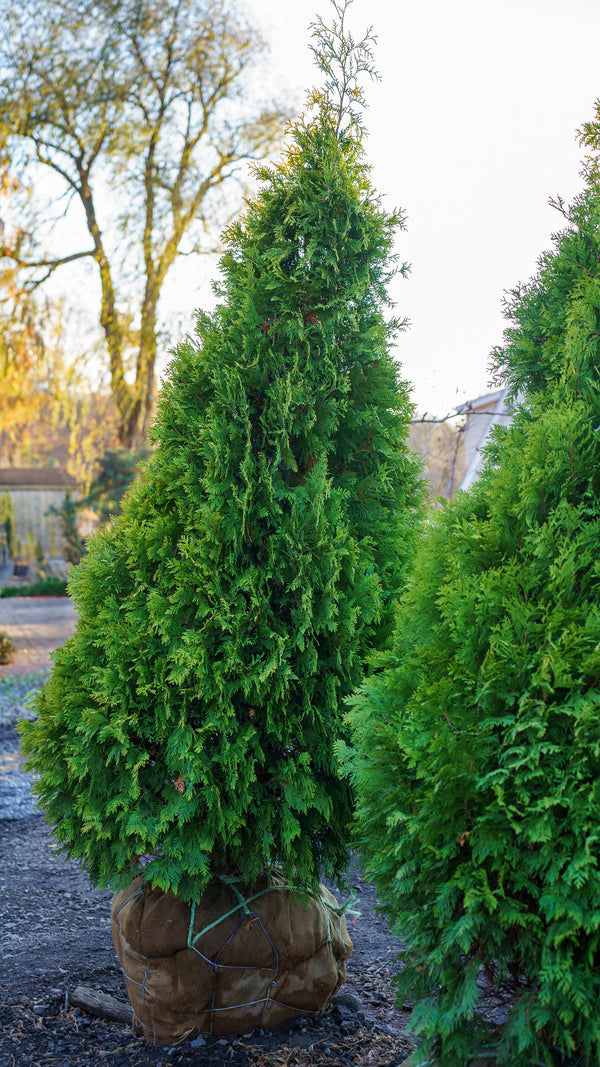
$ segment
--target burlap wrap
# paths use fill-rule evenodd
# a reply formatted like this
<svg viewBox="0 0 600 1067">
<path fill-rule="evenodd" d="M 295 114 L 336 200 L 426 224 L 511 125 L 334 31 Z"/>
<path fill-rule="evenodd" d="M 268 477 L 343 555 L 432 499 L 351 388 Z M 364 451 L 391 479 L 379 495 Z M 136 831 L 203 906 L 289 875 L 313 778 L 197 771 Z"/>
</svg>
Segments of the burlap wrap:
<svg viewBox="0 0 600 1067">
<path fill-rule="evenodd" d="M 276 1030 L 287 1018 L 321 1013 L 346 977 L 345 961 L 353 952 L 344 917 L 331 893 L 321 885 L 318 899 L 296 892 L 275 877 L 255 890 L 246 902 L 239 888 L 214 880 L 194 909 L 172 894 L 148 887 L 142 875 L 114 898 L 112 908 L 112 933 L 134 1014 L 134 1026 L 153 1045 L 173 1044 L 198 1031 L 217 1035 L 234 1034 L 258 1025 Z"/>
</svg>

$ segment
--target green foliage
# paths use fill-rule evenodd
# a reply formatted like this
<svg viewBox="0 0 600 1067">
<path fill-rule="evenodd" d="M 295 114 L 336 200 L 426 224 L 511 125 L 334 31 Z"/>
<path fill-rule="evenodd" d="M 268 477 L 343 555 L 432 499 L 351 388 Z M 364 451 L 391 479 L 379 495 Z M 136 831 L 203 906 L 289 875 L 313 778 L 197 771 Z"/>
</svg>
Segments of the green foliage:
<svg viewBox="0 0 600 1067">
<path fill-rule="evenodd" d="M 296 124 L 292 146 L 280 165 L 260 171 L 264 186 L 243 220 L 228 230 L 219 303 L 213 315 L 198 315 L 196 334 L 177 348 L 153 430 L 154 452 L 111 527 L 97 535 L 70 583 L 80 617 L 74 637 L 56 654 L 51 678 L 35 703 L 40 718 L 24 732 L 28 766 L 40 774 L 37 790 L 57 837 L 100 884 L 125 885 L 142 864 L 152 883 L 195 899 L 215 871 L 253 883 L 274 863 L 298 884 L 314 885 L 322 871 L 338 877 L 347 862 L 346 827 L 351 815 L 350 787 L 339 775 L 332 742 L 342 734 L 341 703 L 362 678 L 371 649 L 387 641 L 413 540 L 421 489 L 417 467 L 406 446 L 411 407 L 387 347 L 395 325 L 383 319 L 392 242 L 399 219 L 384 212 L 370 184 L 359 132 L 339 138 L 326 100 L 317 112 Z"/>
<path fill-rule="evenodd" d="M 44 579 L 30 584 L 14 586 L 7 586 L 0 589 L 0 598 L 24 597 L 37 596 L 56 596 L 60 597 L 67 596 L 67 582 L 62 579 L 54 577 L 49 577 Z"/>
<path fill-rule="evenodd" d="M 416 999 L 412 1023 L 422 1039 L 420 1054 L 448 1067 L 461 1066 L 480 1043 L 497 1038 L 499 1062 L 515 1067 L 552 1062 L 552 1053 L 594 1065 L 600 1063 L 600 876 L 600 480 L 600 218 L 598 197 L 592 188 L 573 205 L 567 230 L 555 238 L 554 252 L 542 258 L 537 278 L 513 296 L 506 348 L 496 355 L 515 389 L 528 388 L 526 404 L 490 448 L 485 472 L 471 492 L 457 496 L 429 525 L 416 558 L 413 584 L 403 603 L 395 646 L 352 702 L 351 720 L 357 752 L 345 751 L 359 794 L 359 832 L 384 908 L 407 942 L 399 995 Z M 481 1017 L 491 998 L 510 1007 L 505 1026 L 495 1035 Z"/>
<path fill-rule="evenodd" d="M 15 553 L 14 519 L 14 510 L 10 496 L 6 491 L 0 494 L 0 560 L 4 563 L 8 561 Z"/>
<path fill-rule="evenodd" d="M 540 256 L 537 275 L 527 283 L 519 285 L 509 292 L 506 301 L 506 313 L 513 325 L 506 330 L 504 346 L 493 351 L 493 367 L 497 380 L 509 384 L 514 397 L 521 391 L 530 394 L 544 390 L 564 373 L 565 357 L 574 365 L 588 363 L 588 370 L 595 366 L 593 355 L 587 352 L 578 332 L 582 325 L 571 322 L 574 312 L 594 317 L 593 279 L 598 275 L 597 242 L 592 238 L 600 223 L 600 202 L 592 186 L 567 209 L 559 199 L 555 204 L 568 223 L 567 229 L 556 238 L 560 244 L 560 256 L 552 250 Z M 595 344 L 593 321 L 590 321 L 588 344 Z M 574 342 L 582 345 L 579 352 L 572 349 Z"/>
<path fill-rule="evenodd" d="M 64 559 L 74 566 L 80 562 L 85 550 L 85 546 L 79 534 L 77 522 L 77 513 L 81 506 L 80 502 L 73 499 L 67 491 L 59 508 L 52 506 L 48 510 L 57 515 L 60 521 L 61 531 L 63 539 L 63 551 Z"/>
<path fill-rule="evenodd" d="M 323 89 L 313 89 L 308 99 L 312 106 L 327 110 L 337 136 L 341 139 L 347 131 L 352 136 L 357 131 L 364 135 L 363 112 L 368 107 L 361 77 L 367 73 L 372 80 L 380 80 L 375 66 L 372 47 L 374 39 L 370 30 L 360 42 L 355 42 L 345 23 L 347 8 L 354 0 L 331 0 L 335 13 L 332 30 L 327 27 L 320 16 L 312 26 L 315 43 L 310 46 L 316 65 L 324 77 Z M 339 70 L 344 70 L 344 77 L 340 81 Z"/>
<path fill-rule="evenodd" d="M 47 578 L 47 571 L 48 563 L 40 540 L 38 539 L 35 544 L 34 549 L 35 557 L 35 565 L 37 578 L 42 581 Z"/>
</svg>

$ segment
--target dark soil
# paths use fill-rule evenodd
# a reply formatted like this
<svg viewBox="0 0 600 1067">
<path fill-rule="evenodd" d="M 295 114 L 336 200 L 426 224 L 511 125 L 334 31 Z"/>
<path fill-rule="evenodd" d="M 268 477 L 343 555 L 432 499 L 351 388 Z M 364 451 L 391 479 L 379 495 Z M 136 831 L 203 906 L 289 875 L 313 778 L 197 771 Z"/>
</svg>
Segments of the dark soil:
<svg viewBox="0 0 600 1067">
<path fill-rule="evenodd" d="M 390 982 L 400 944 L 377 913 L 375 891 L 353 868 L 351 878 L 357 893 L 358 918 L 349 922 L 354 951 L 348 966 L 348 979 L 333 1005 L 318 1020 L 298 1019 L 275 1032 L 256 1029 L 232 1038 L 194 1037 L 172 1048 L 149 1048 L 127 1025 L 93 1017 L 70 1005 L 70 994 L 81 984 L 126 1001 L 124 983 L 116 959 L 110 931 L 110 893 L 94 890 L 76 864 L 58 855 L 42 815 L 22 819 L 0 822 L 0 918 L 2 933 L 0 985 L 0 1067 L 90 1067 L 126 1067 L 148 1065 L 199 1067 L 344 1067 L 355 1064 L 394 1067 L 406 1059 L 414 1045 L 404 1032 L 409 1014 L 395 1010 Z"/>
</svg>

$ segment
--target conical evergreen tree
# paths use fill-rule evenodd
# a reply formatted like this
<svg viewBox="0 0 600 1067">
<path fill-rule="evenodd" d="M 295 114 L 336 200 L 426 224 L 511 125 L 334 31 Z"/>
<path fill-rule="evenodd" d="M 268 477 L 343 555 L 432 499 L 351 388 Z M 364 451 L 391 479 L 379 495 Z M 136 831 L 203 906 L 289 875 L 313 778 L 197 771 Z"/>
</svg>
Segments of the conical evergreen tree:
<svg viewBox="0 0 600 1067">
<path fill-rule="evenodd" d="M 315 884 L 321 871 L 338 876 L 346 865 L 346 828 L 351 815 L 350 789 L 338 772 L 332 744 L 342 732 L 341 703 L 363 676 L 370 651 L 387 641 L 414 533 L 420 490 L 419 472 L 406 444 L 411 407 L 388 348 L 396 323 L 384 319 L 393 236 L 402 219 L 384 211 L 370 184 L 356 108 L 362 102 L 357 77 L 371 65 L 370 38 L 355 45 L 344 29 L 345 2 L 332 31 L 317 23 L 316 55 L 331 84 L 313 98 L 313 110 L 293 128 L 292 144 L 281 164 L 261 170 L 262 190 L 227 236 L 219 305 L 212 316 L 199 314 L 195 336 L 178 347 L 153 432 L 155 452 L 111 529 L 98 535 L 70 583 L 80 617 L 74 637 L 57 652 L 49 681 L 35 703 L 39 718 L 25 730 L 28 767 L 40 774 L 37 791 L 57 838 L 101 886 L 126 884 L 142 864 L 150 883 L 196 900 L 212 874 L 223 872 L 253 884 L 274 864 L 298 884 Z"/>
<path fill-rule="evenodd" d="M 395 649 L 387 658 L 387 669 L 366 681 L 351 714 L 357 750 L 352 765 L 358 791 L 361 840 L 385 908 L 407 941 L 399 996 L 416 998 L 412 1021 L 421 1038 L 420 1060 L 462 1067 L 478 1044 L 497 1041 L 499 1063 L 517 1067 L 538 1063 L 600 1064 L 600 878 L 600 278 L 600 197 L 592 187 L 568 211 L 568 226 L 542 261 L 536 279 L 513 293 L 508 307 L 513 321 L 495 365 L 526 398 L 510 429 L 499 431 L 480 482 L 452 502 L 429 527 L 416 559 L 414 583 L 402 607 Z M 508 1020 L 499 1030 L 480 1018 L 491 1002 L 508 1004 Z"/>
</svg>

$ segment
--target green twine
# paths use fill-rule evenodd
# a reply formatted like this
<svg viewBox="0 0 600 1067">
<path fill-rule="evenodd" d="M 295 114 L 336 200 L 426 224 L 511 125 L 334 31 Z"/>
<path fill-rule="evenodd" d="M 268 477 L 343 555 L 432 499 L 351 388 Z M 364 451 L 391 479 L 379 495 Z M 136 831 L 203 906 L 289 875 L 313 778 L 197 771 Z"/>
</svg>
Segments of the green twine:
<svg viewBox="0 0 600 1067">
<path fill-rule="evenodd" d="M 190 921 L 187 946 L 193 949 L 199 939 L 242 908 L 247 916 L 251 914 L 249 904 L 269 892 L 276 890 L 286 890 L 300 894 L 308 892 L 313 898 L 319 901 L 323 909 L 326 921 L 327 933 L 326 943 L 332 941 L 329 911 L 338 916 L 340 925 L 345 912 L 356 915 L 361 913 L 349 909 L 356 896 L 353 892 L 342 906 L 335 907 L 323 899 L 320 894 L 315 894 L 305 888 L 286 884 L 280 885 L 272 885 L 246 899 L 240 892 L 234 880 L 226 876 L 219 876 L 219 880 L 229 887 L 237 898 L 238 903 L 195 935 L 193 931 L 196 911 L 196 901 L 192 902 L 190 909 Z"/>
</svg>

